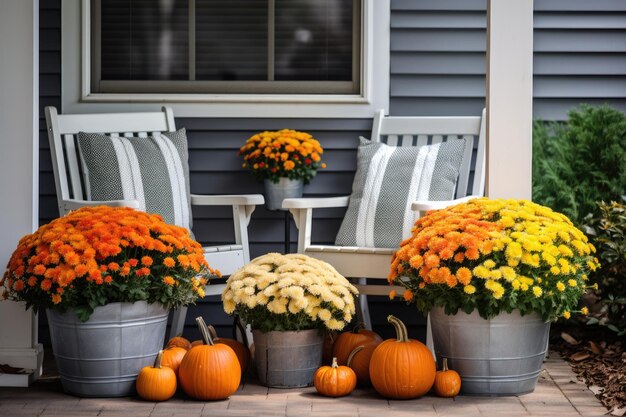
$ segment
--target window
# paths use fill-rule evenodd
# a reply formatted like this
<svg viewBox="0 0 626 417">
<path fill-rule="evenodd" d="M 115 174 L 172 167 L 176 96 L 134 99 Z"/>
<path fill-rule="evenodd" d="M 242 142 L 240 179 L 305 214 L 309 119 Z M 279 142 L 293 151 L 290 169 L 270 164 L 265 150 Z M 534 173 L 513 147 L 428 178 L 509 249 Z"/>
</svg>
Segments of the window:
<svg viewBox="0 0 626 417">
<path fill-rule="evenodd" d="M 91 0 L 91 93 L 252 94 L 307 94 L 322 95 L 329 94 L 358 95 L 362 93 L 361 84 L 362 60 L 361 53 L 362 33 L 361 0 Z"/>
</svg>

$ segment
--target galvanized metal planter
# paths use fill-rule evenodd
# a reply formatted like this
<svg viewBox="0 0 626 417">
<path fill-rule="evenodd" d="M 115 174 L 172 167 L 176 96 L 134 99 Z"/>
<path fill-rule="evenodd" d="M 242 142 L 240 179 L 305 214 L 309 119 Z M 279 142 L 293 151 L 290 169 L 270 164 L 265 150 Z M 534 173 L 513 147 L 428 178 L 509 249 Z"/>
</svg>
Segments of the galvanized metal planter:
<svg viewBox="0 0 626 417">
<path fill-rule="evenodd" d="M 75 313 L 70 311 L 62 314 L 52 310 L 47 311 L 53 350 L 64 391 L 82 397 L 112 397 L 132 395 L 135 391 L 135 380 L 141 368 L 152 364 L 158 352 L 163 346 L 168 315 L 168 311 L 159 304 L 150 304 L 143 301 L 134 303 L 112 303 L 101 307 L 97 307 L 87 322 L 81 322 Z"/>
<path fill-rule="evenodd" d="M 483 319 L 476 310 L 470 314 L 460 312 L 455 315 L 445 315 L 443 308 L 435 307 L 430 313 L 435 352 L 439 364 L 445 356 L 448 360 L 449 368 L 457 371 L 462 379 L 461 393 L 472 395 L 487 395 L 496 396 L 517 395 L 532 392 L 539 376 L 546 350 L 550 323 L 545 323 L 537 313 L 521 316 L 517 310 L 510 314 L 503 313 L 489 320 Z"/>
<path fill-rule="evenodd" d="M 275 331 L 264 333 L 257 330 L 253 330 L 253 335 L 255 347 L 255 365 L 260 382 L 265 386 L 277 388 L 290 388 L 312 386 L 314 373 L 321 366 L 322 358 L 323 337 L 318 329 L 300 331 Z"/>
<path fill-rule="evenodd" d="M 295 198 L 302 197 L 303 193 L 303 180 L 292 180 L 285 177 L 280 178 L 278 183 L 274 183 L 267 179 L 264 180 L 265 194 L 265 201 L 266 207 L 270 210 L 282 210 L 282 201 L 286 198 Z"/>
</svg>

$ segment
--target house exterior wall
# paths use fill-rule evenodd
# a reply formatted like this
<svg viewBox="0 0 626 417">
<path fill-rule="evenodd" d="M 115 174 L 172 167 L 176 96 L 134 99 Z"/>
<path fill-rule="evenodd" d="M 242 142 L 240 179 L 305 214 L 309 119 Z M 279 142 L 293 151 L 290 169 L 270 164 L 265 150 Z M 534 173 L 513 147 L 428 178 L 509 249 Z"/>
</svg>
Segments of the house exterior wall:
<svg viewBox="0 0 626 417">
<path fill-rule="evenodd" d="M 391 0 L 391 23 L 390 114 L 395 115 L 478 115 L 485 104 L 486 0 Z M 567 110 L 581 103 L 599 104 L 608 103 L 626 112 L 626 2 L 619 0 L 535 0 L 534 30 L 534 116 L 548 120 L 564 120 Z M 369 136 L 372 119 L 254 119 L 176 118 L 177 127 L 187 127 L 190 148 L 191 190 L 195 193 L 261 193 L 263 188 L 241 169 L 236 151 L 246 138 L 258 131 L 288 127 L 309 132 L 321 141 L 326 150 L 324 158 L 328 165 L 305 189 L 306 195 L 317 196 L 349 194 L 356 164 L 355 158 L 359 135 Z M 61 27 L 60 0 L 40 1 L 40 224 L 57 217 L 54 185 L 43 111 L 45 105 L 61 106 Z M 284 216 L 282 212 L 270 212 L 261 207 L 253 215 L 250 230 L 252 256 L 283 250 Z M 229 209 L 202 208 L 194 210 L 194 231 L 201 242 L 211 244 L 229 241 L 233 235 Z M 316 214 L 316 228 L 313 240 L 320 243 L 333 241 L 343 215 L 343 210 L 326 210 Z M 231 322 L 221 311 L 218 299 L 206 299 L 199 306 L 189 309 L 189 325 L 198 312 L 211 319 L 223 333 Z M 384 309 L 389 309 L 389 300 L 371 300 L 372 318 L 376 329 L 386 333 Z M 423 334 L 423 321 L 417 318 L 412 308 L 392 303 L 393 312 L 407 318 L 415 335 Z M 295 252 L 296 230 L 291 224 L 291 249 Z"/>
</svg>

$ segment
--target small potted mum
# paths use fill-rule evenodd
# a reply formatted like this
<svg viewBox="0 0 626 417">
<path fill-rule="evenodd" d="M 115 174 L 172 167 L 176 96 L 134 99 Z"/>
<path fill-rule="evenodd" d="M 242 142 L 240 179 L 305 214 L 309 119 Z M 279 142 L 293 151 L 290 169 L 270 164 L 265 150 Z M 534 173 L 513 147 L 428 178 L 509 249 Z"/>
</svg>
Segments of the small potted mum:
<svg viewBox="0 0 626 417">
<path fill-rule="evenodd" d="M 285 388 L 289 387 L 310 386 L 313 382 L 314 373 L 321 364 L 323 340 L 321 329 L 338 331 L 351 321 L 355 312 L 354 298 L 358 290 L 327 263 L 301 254 L 282 255 L 277 253 L 271 253 L 255 259 L 229 277 L 222 297 L 225 313 L 237 315 L 252 328 L 255 347 L 255 362 L 260 381 L 268 386 Z"/>
<path fill-rule="evenodd" d="M 546 349 L 550 321 L 560 317 L 569 318 L 573 312 L 585 312 L 577 309 L 578 301 L 587 287 L 587 274 L 600 266 L 593 255 L 595 249 L 567 217 L 548 208 L 525 200 L 493 200 L 482 198 L 428 213 L 416 222 L 411 237 L 402 242 L 392 261 L 389 282 L 405 288 L 404 298 L 424 313 L 429 312 L 437 359 L 447 358 L 451 368 L 457 370 L 463 378 L 463 393 L 499 395 L 519 394 L 532 391 L 537 380 Z"/>
<path fill-rule="evenodd" d="M 210 269 L 204 258 L 202 247 L 190 237 L 186 229 L 164 223 L 160 216 L 131 209 L 100 206 L 82 208 L 42 226 L 34 233 L 23 237 L 11 257 L 1 283 L 5 287 L 4 298 L 25 302 L 27 308 L 46 312 L 50 329 L 53 349 L 65 391 L 81 396 L 124 396 L 133 393 L 135 379 L 140 369 L 152 363 L 163 345 L 169 309 L 192 303 L 203 294 L 208 274 L 219 273 Z"/>
<path fill-rule="evenodd" d="M 287 129 L 278 131 L 265 131 L 254 135 L 247 140 L 245 145 L 240 148 L 239 153 L 244 159 L 243 168 L 247 169 L 260 181 L 264 181 L 267 208 L 271 210 L 278 210 L 282 208 L 282 200 L 285 198 L 302 197 L 303 185 L 308 184 L 316 174 L 318 169 L 327 167 L 320 159 L 324 151 L 319 142 L 308 133 Z"/>
</svg>

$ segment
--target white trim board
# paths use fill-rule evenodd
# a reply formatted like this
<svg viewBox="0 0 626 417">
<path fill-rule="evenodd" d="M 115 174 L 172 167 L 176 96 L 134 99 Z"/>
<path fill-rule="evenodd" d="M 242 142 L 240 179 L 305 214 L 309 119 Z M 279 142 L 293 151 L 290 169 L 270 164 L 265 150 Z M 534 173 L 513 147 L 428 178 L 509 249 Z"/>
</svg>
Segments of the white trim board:
<svg viewBox="0 0 626 417">
<path fill-rule="evenodd" d="M 90 62 L 89 58 L 90 40 L 89 25 L 89 0 L 62 0 L 62 113 L 126 112 L 131 111 L 156 111 L 164 104 L 171 106 L 178 117 L 248 117 L 271 118 L 277 117 L 292 118 L 373 118 L 376 109 L 389 109 L 390 48 L 390 0 L 363 0 L 362 7 L 363 14 L 362 65 L 362 95 L 279 95 L 257 94 L 253 95 L 185 94 L 93 94 L 89 92 Z"/>
<path fill-rule="evenodd" d="M 2 2 L 0 17 L 0 49 L 5 59 L 0 60 L 0 124 L 4 135 L 0 145 L 0 188 L 4 196 L 0 201 L 2 239 L 0 243 L 0 265 L 6 265 L 20 238 L 34 231 L 38 226 L 39 169 L 39 0 L 9 0 Z M 36 370 L 35 378 L 40 375 L 44 349 L 38 344 L 37 318 L 32 310 L 26 310 L 24 303 L 4 301 L 0 303 L 0 362 L 16 367 Z M 23 377 L 3 378 L 2 384 L 24 384 Z"/>
</svg>

